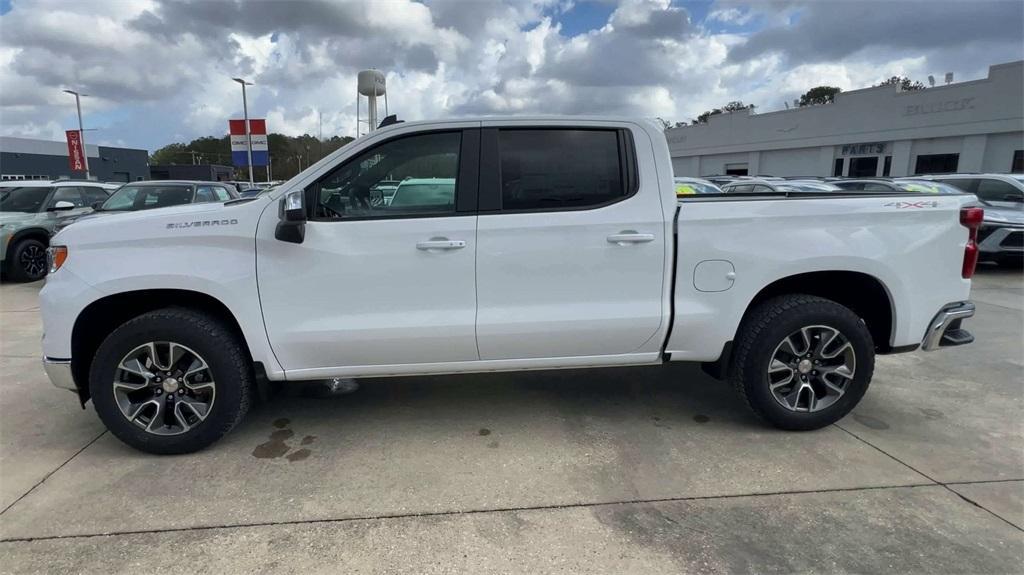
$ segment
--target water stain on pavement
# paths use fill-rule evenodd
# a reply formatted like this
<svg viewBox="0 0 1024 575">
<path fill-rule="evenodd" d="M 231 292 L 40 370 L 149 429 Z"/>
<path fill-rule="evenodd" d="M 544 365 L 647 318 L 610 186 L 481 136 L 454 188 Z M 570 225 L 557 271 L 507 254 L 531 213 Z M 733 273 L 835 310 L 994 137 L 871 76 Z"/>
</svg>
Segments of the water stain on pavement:
<svg viewBox="0 0 1024 575">
<path fill-rule="evenodd" d="M 491 430 L 490 430 L 486 428 L 482 428 L 478 431 L 478 435 L 482 436 L 486 436 L 491 434 Z"/>
<path fill-rule="evenodd" d="M 944 413 L 938 409 L 926 408 L 920 408 L 920 412 L 924 415 L 926 419 L 932 420 L 941 419 L 944 417 Z"/>
<path fill-rule="evenodd" d="M 310 449 L 304 448 L 291 451 L 292 447 L 286 442 L 295 435 L 293 430 L 288 428 L 290 420 L 286 418 L 276 419 L 272 424 L 276 429 L 269 434 L 269 440 L 255 447 L 252 452 L 253 457 L 264 459 L 274 459 L 283 457 L 292 463 L 307 459 L 312 453 Z M 316 436 L 306 435 L 300 441 L 300 445 L 311 445 L 316 441 Z"/>
<path fill-rule="evenodd" d="M 867 415 L 857 414 L 853 414 L 853 419 L 859 423 L 869 428 L 877 430 L 884 430 L 889 429 L 889 425 L 885 422 L 879 419 Z"/>
<path fill-rule="evenodd" d="M 697 414 L 693 416 L 693 420 L 696 422 L 701 424 L 706 423 L 710 421 L 710 417 L 706 415 L 702 414 Z"/>
</svg>

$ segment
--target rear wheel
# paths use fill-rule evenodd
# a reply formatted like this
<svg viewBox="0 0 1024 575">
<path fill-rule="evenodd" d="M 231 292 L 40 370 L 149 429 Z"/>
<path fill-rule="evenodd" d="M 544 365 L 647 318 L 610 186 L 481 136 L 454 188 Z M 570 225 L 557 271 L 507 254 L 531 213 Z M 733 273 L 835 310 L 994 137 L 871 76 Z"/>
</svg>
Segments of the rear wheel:
<svg viewBox="0 0 1024 575">
<path fill-rule="evenodd" d="M 237 337 L 217 319 L 198 312 L 177 308 L 168 308 L 147 313 L 119 326 L 99 347 L 91 367 L 90 392 L 98 415 L 115 436 L 131 446 L 150 453 L 168 454 L 193 452 L 212 444 L 229 431 L 243 418 L 249 406 L 253 380 L 251 363 Z"/>
<path fill-rule="evenodd" d="M 861 319 L 849 309 L 831 300 L 805 295 L 787 295 L 765 301 L 752 311 L 741 328 L 736 351 L 732 359 L 730 378 L 734 386 L 756 414 L 777 427 L 789 430 L 818 429 L 841 419 L 857 405 L 870 384 L 874 365 L 874 345 L 869 331 Z"/>
<path fill-rule="evenodd" d="M 12 281 L 23 282 L 37 281 L 45 277 L 48 268 L 46 252 L 46 244 L 39 240 L 32 238 L 27 238 L 18 241 L 9 249 L 7 260 L 7 275 Z"/>
</svg>

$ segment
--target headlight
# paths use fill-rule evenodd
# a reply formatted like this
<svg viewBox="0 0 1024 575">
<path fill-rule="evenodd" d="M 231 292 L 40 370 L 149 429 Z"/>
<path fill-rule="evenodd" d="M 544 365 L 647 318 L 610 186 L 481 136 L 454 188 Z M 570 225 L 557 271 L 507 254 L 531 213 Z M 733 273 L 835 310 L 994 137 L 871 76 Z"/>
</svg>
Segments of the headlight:
<svg viewBox="0 0 1024 575">
<path fill-rule="evenodd" d="M 47 249 L 47 256 L 49 267 L 49 273 L 51 274 L 59 270 L 66 260 L 68 255 L 68 251 L 66 246 L 52 246 Z"/>
</svg>

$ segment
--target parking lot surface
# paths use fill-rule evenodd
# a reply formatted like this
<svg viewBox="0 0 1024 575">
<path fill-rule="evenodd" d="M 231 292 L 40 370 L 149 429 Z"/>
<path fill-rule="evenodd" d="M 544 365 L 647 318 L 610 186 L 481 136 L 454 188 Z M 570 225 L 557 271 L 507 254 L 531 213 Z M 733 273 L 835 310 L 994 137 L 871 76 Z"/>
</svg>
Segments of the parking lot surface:
<svg viewBox="0 0 1024 575">
<path fill-rule="evenodd" d="M 758 422 L 726 385 L 707 378 L 696 367 L 629 368 L 366 380 L 355 394 L 318 398 L 288 390 L 255 408 L 237 430 L 209 449 L 189 456 L 157 457 L 133 451 L 105 432 L 89 404 L 83 411 L 72 394 L 50 386 L 39 363 L 38 284 L 0 284 L 0 551 L 0 572 L 372 572 L 786 572 L 803 571 L 1019 573 L 1024 562 L 1024 288 L 1020 272 L 985 267 L 976 277 L 972 296 L 979 310 L 968 326 L 978 339 L 972 346 L 879 358 L 872 387 L 856 411 L 836 425 L 811 433 L 781 433 Z"/>
</svg>

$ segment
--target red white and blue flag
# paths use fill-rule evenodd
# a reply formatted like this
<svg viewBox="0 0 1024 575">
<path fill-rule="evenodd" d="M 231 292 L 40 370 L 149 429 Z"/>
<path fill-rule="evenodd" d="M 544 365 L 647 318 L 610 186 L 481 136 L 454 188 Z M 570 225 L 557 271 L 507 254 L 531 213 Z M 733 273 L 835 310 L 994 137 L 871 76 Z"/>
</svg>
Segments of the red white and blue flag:
<svg viewBox="0 0 1024 575">
<path fill-rule="evenodd" d="M 265 119 L 250 119 L 249 124 L 252 143 L 252 166 L 267 166 L 269 158 L 268 142 Z M 238 166 L 248 166 L 248 156 L 247 139 L 244 119 L 230 119 L 229 128 L 233 165 Z"/>
</svg>

